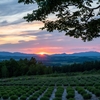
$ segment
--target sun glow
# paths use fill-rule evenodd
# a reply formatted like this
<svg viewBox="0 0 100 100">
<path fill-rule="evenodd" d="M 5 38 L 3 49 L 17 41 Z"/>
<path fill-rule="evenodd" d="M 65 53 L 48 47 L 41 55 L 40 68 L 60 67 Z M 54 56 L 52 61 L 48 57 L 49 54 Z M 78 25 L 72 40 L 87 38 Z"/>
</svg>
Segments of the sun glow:
<svg viewBox="0 0 100 100">
<path fill-rule="evenodd" d="M 43 52 L 39 52 L 38 54 L 42 55 L 47 54 L 49 53 Z"/>
</svg>

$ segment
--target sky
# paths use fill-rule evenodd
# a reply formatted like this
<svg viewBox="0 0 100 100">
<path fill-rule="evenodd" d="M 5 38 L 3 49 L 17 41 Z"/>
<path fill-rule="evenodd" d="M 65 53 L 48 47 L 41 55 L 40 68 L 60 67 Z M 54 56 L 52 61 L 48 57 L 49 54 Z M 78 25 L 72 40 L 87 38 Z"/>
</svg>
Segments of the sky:
<svg viewBox="0 0 100 100">
<path fill-rule="evenodd" d="M 51 33 L 46 31 L 47 30 L 43 30 L 39 29 L 44 25 L 40 22 L 29 22 L 31 23 L 26 22 L 23 18 L 27 13 L 31 13 L 32 11 L 33 10 L 37 8 L 37 6 L 32 4 L 28 5 L 24 5 L 23 3 L 19 4 L 18 5 L 18 0 L 0 0 L 0 51 L 18 52 L 33 54 L 34 53 L 43 53 L 52 54 L 65 53 L 69 54 L 73 53 L 91 51 L 96 51 L 100 52 L 100 38 L 93 39 L 92 41 L 88 42 L 84 42 L 80 39 L 76 39 L 72 37 L 66 36 L 65 37 L 65 33 L 56 31 L 52 32 Z M 52 16 L 51 17 L 52 19 Z"/>
</svg>

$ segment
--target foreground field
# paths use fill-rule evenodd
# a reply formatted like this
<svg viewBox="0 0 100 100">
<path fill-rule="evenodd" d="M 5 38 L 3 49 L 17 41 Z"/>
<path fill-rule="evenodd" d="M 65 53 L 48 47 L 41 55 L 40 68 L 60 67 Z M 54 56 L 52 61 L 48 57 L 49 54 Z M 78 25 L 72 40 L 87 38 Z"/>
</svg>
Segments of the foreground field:
<svg viewBox="0 0 100 100">
<path fill-rule="evenodd" d="M 100 100 L 100 76 L 98 75 L 79 76 L 63 76 L 63 77 L 59 75 L 60 76 L 55 77 L 47 76 L 35 76 L 27 77 L 29 76 L 23 77 L 12 78 L 4 79 L 0 79 L 0 100 L 34 100 Z"/>
</svg>

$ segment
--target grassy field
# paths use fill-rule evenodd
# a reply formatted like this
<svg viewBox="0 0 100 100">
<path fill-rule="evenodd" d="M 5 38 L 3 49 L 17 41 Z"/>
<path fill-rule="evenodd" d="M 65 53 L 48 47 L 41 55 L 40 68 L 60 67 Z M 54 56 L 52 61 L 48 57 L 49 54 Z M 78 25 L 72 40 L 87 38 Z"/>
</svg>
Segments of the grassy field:
<svg viewBox="0 0 100 100">
<path fill-rule="evenodd" d="M 84 75 L 78 76 L 80 75 L 74 76 L 69 76 L 62 74 L 58 74 L 60 75 L 54 75 L 36 76 L 28 76 L 12 78 L 0 79 L 0 100 L 100 100 L 100 75 Z"/>
</svg>

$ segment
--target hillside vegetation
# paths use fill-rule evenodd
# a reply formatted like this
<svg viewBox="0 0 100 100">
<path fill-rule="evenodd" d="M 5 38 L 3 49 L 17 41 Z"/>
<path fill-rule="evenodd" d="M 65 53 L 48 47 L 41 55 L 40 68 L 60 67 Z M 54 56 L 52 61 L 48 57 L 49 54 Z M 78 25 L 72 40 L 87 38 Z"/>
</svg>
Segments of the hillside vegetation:
<svg viewBox="0 0 100 100">
<path fill-rule="evenodd" d="M 76 63 L 68 65 L 60 66 L 61 65 L 55 66 L 47 66 L 42 63 L 43 62 L 39 62 L 34 58 L 32 56 L 32 58 L 28 60 L 29 59 L 24 58 L 26 59 L 21 59 L 17 61 L 11 58 L 10 60 L 5 60 L 1 62 L 0 63 L 0 76 L 1 78 L 14 77 L 18 76 L 33 75 L 43 75 L 55 73 L 65 73 L 67 74 L 73 72 L 85 72 L 87 71 L 98 72 L 99 74 L 100 70 L 99 72 L 100 68 L 100 61 L 85 62 L 83 63 Z"/>
</svg>

